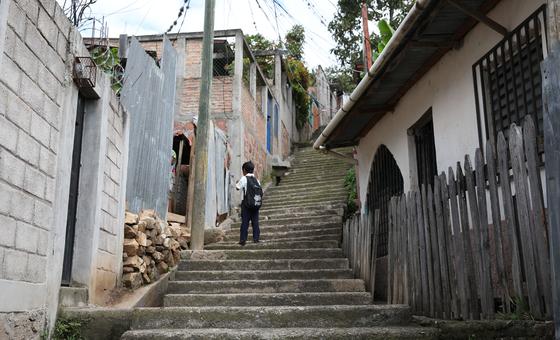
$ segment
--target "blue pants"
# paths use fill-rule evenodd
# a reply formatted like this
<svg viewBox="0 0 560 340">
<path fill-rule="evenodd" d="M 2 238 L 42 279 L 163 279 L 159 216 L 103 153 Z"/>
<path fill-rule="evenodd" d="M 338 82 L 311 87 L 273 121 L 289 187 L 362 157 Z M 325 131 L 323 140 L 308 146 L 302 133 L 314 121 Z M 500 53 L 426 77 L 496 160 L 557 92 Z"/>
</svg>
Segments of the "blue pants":
<svg viewBox="0 0 560 340">
<path fill-rule="evenodd" d="M 259 209 L 251 209 L 243 207 L 241 209 L 241 217 L 242 221 L 240 231 L 240 242 L 245 242 L 248 237 L 248 232 L 249 222 L 253 223 L 252 224 L 253 238 L 254 241 L 258 241 L 260 236 L 259 221 Z"/>
</svg>

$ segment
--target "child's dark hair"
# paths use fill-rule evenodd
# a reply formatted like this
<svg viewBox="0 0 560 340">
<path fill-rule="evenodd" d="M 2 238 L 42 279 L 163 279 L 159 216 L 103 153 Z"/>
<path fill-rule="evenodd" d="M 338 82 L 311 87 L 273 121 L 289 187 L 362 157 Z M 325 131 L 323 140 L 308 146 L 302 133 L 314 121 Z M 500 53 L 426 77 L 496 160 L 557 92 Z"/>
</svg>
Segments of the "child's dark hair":
<svg viewBox="0 0 560 340">
<path fill-rule="evenodd" d="M 254 171 L 254 164 L 250 161 L 246 162 L 242 165 L 242 170 L 243 170 L 247 173 L 248 173 L 252 174 Z"/>
</svg>

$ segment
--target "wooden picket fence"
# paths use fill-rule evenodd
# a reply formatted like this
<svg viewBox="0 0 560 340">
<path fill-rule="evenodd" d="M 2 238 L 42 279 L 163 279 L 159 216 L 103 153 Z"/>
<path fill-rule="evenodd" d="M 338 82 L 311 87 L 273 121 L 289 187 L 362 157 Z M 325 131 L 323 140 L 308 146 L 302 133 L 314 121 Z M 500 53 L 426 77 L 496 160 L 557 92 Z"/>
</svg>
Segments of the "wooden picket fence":
<svg viewBox="0 0 560 340">
<path fill-rule="evenodd" d="M 343 227 L 342 247 L 344 254 L 348 257 L 350 266 L 353 271 L 354 276 L 364 280 L 368 291 L 372 292 L 372 297 L 374 291 L 376 267 L 375 255 L 377 254 L 377 249 L 379 229 L 379 210 L 376 210 L 374 215 L 368 213 L 361 215 L 356 215 L 346 221 Z"/>
<path fill-rule="evenodd" d="M 530 116 L 523 121 L 523 128 L 511 125 L 507 140 L 502 132 L 497 136 L 497 145 L 487 141 L 484 156 L 480 149 L 476 149 L 474 166 L 467 154 L 463 166 L 458 163 L 456 169 L 449 168 L 448 173 L 435 177 L 434 184 L 392 199 L 390 206 L 388 275 L 388 304 L 409 304 L 416 314 L 449 319 L 494 319 L 497 313 L 524 313 L 538 319 L 549 319 L 552 314 L 552 307 L 548 238 L 535 125 Z M 371 277 L 372 273 L 363 268 L 365 258 L 359 252 L 368 250 L 361 235 L 353 235 L 354 239 L 346 240 L 345 247 L 357 247 L 358 251 L 351 251 L 351 261 L 357 265 L 358 274 L 363 273 Z M 368 232 L 367 227 L 363 227 L 363 234 Z M 348 236 L 345 228 L 344 237 Z"/>
</svg>

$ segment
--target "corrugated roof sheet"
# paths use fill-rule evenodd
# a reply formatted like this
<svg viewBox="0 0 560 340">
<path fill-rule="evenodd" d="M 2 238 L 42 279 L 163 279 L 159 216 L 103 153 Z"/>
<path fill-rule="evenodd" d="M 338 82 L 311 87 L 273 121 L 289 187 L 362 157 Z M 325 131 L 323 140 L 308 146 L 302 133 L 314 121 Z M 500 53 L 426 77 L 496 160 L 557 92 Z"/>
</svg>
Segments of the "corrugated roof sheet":
<svg viewBox="0 0 560 340">
<path fill-rule="evenodd" d="M 413 84 L 423 76 L 434 64 L 472 29 L 477 22 L 450 3 L 445 0 L 435 2 L 423 12 L 423 16 L 411 30 L 407 37 L 400 42 L 399 46 L 391 57 L 391 61 L 388 66 L 373 75 L 375 79 L 357 101 L 356 105 L 352 108 L 326 140 L 326 148 L 333 148 L 352 145 L 356 145 L 360 138 L 367 133 L 384 114 L 392 109 Z M 500 0 L 459 0 L 466 8 L 485 13 L 494 7 Z"/>
</svg>

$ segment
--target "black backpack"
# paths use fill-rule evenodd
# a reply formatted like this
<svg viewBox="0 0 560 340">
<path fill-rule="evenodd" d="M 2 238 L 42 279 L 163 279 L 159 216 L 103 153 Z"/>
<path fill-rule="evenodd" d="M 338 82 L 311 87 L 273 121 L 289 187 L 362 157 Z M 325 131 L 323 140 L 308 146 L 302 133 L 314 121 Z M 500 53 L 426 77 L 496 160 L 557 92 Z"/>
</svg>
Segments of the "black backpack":
<svg viewBox="0 0 560 340">
<path fill-rule="evenodd" d="M 247 186 L 245 194 L 243 201 L 243 206 L 250 209 L 259 209 L 262 204 L 263 191 L 260 185 L 255 177 L 251 176 L 246 176 L 247 182 Z"/>
</svg>

